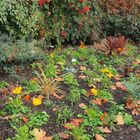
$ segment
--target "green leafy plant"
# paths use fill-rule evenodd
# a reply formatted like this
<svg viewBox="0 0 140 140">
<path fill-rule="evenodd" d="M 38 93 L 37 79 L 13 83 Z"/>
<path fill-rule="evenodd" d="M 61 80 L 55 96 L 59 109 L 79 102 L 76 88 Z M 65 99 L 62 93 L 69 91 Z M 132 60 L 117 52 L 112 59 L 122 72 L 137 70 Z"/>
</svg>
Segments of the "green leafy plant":
<svg viewBox="0 0 140 140">
<path fill-rule="evenodd" d="M 45 67 L 44 71 L 46 76 L 50 78 L 52 78 L 56 77 L 56 69 L 54 65 L 55 64 L 50 63 L 52 64 L 47 64 Z"/>
<path fill-rule="evenodd" d="M 24 126 L 20 126 L 19 128 L 16 128 L 16 132 L 15 137 L 14 137 L 10 139 L 6 139 L 9 140 L 25 140 L 30 139 L 31 140 L 32 139 L 31 136 L 29 128 L 27 125 L 22 125 Z"/>
<path fill-rule="evenodd" d="M 63 76 L 64 80 L 65 83 L 70 86 L 78 86 L 78 84 L 77 79 L 76 79 L 74 74 L 72 73 L 68 73 Z"/>
<path fill-rule="evenodd" d="M 74 103 L 78 103 L 80 101 L 80 97 L 82 93 L 82 91 L 77 87 L 71 87 L 70 90 L 68 97 L 67 95 L 67 100 L 71 102 L 73 106 Z"/>
<path fill-rule="evenodd" d="M 9 98 L 9 102 L 5 105 L 5 110 L 9 113 L 13 115 L 16 115 L 20 113 L 24 113 L 25 114 L 29 112 L 29 108 L 23 104 L 23 101 L 17 97 L 15 99 L 11 98 Z"/>
<path fill-rule="evenodd" d="M 10 84 L 4 81 L 0 81 L 0 89 L 5 88 L 3 87 L 8 87 L 9 85 Z"/>
<path fill-rule="evenodd" d="M 140 89 L 140 80 L 134 76 L 135 75 L 130 74 L 130 78 L 128 78 L 126 82 L 126 80 L 123 81 L 123 83 L 127 88 L 128 92 L 130 95 L 131 96 L 135 99 L 133 100 L 139 100 L 140 98 L 140 93 L 139 95 Z"/>
<path fill-rule="evenodd" d="M 23 81 L 24 84 L 26 84 L 25 88 L 27 93 L 32 93 L 30 92 L 38 93 L 36 92 L 40 91 L 40 87 L 34 79 L 32 79 L 28 81 Z"/>
<path fill-rule="evenodd" d="M 62 106 L 64 107 L 60 107 L 57 111 L 56 113 L 57 115 L 56 121 L 59 123 L 65 122 L 64 123 L 73 116 L 74 112 L 67 106 Z"/>
<path fill-rule="evenodd" d="M 92 137 L 88 134 L 86 134 L 86 132 L 85 128 L 79 127 L 73 127 L 72 131 L 69 133 L 73 136 L 74 140 L 90 140 L 91 138 Z"/>
<path fill-rule="evenodd" d="M 49 121 L 49 115 L 45 112 L 34 112 L 33 114 L 29 114 L 29 121 L 27 125 L 30 127 L 39 127 L 43 125 L 44 124 L 48 123 Z"/>
</svg>

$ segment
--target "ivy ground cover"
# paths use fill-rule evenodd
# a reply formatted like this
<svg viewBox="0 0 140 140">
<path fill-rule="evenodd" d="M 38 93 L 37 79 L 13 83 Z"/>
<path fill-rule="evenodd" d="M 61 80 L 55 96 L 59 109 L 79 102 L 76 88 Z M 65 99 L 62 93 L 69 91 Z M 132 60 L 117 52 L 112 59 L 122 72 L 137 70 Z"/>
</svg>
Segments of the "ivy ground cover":
<svg viewBox="0 0 140 140">
<path fill-rule="evenodd" d="M 56 48 L 57 49 L 46 50 L 45 60 L 35 62 L 25 68 L 19 66 L 15 66 L 15 72 L 13 75 L 1 73 L 0 84 L 0 139 L 5 140 L 61 140 L 65 139 L 70 140 L 118 140 L 116 139 L 125 140 L 140 140 L 140 95 L 139 96 L 140 88 L 140 76 L 139 69 L 140 57 L 138 48 L 130 44 L 126 44 L 125 52 L 121 53 L 122 48 L 117 48 L 117 51 L 111 49 L 108 51 L 96 49 L 96 45 L 99 46 L 99 44 L 92 46 L 86 46 L 82 42 L 80 47 Z"/>
</svg>

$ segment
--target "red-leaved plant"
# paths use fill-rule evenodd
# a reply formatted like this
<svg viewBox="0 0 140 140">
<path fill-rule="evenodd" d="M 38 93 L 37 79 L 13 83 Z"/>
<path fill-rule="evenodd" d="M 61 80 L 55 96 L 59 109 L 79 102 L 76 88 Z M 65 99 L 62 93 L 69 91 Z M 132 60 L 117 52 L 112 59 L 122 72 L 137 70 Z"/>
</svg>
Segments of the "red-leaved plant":
<svg viewBox="0 0 140 140">
<path fill-rule="evenodd" d="M 96 48 L 99 50 L 103 51 L 109 56 L 110 56 L 114 53 L 120 54 L 121 53 L 126 49 L 123 48 L 125 48 L 127 41 L 127 39 L 123 36 L 118 37 L 114 37 L 110 36 L 111 37 L 107 37 L 107 38 L 102 40 L 99 44 L 96 44 Z"/>
<path fill-rule="evenodd" d="M 121 37 L 109 37 L 107 38 L 107 42 L 106 46 L 108 49 L 108 55 L 112 55 L 113 50 L 114 51 L 119 54 L 123 51 L 125 46 L 127 42 L 127 39 L 123 36 L 119 36 Z"/>
</svg>

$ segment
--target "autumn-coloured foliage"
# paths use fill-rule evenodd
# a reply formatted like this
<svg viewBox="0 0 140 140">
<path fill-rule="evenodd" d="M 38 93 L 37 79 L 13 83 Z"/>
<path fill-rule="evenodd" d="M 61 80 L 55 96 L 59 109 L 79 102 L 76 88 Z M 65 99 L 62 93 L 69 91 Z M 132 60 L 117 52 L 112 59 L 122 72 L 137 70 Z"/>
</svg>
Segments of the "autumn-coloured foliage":
<svg viewBox="0 0 140 140">
<path fill-rule="evenodd" d="M 126 14 L 130 13 L 139 14 L 140 4 L 140 0 L 106 0 L 102 1 L 104 0 L 99 0 L 100 5 L 102 5 L 106 11 L 112 14 Z"/>
<path fill-rule="evenodd" d="M 109 56 L 113 54 L 114 53 L 120 54 L 121 53 L 124 51 L 127 41 L 127 39 L 123 36 L 118 37 L 114 37 L 110 36 L 111 37 L 107 37 L 107 38 L 102 40 L 100 44 L 96 44 L 97 49 L 103 51 Z"/>
</svg>

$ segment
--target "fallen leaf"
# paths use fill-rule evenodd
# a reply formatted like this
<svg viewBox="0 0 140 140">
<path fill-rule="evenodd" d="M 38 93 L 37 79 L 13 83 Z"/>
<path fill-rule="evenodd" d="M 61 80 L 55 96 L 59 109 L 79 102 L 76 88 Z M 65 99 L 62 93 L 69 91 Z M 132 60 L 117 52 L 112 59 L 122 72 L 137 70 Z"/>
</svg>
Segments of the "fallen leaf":
<svg viewBox="0 0 140 140">
<path fill-rule="evenodd" d="M 116 86 L 112 85 L 110 87 L 113 91 L 116 90 Z"/>
<path fill-rule="evenodd" d="M 98 105 L 102 105 L 102 99 L 101 98 L 97 98 L 94 100 L 92 100 L 93 103 Z"/>
<path fill-rule="evenodd" d="M 22 120 L 25 124 L 26 123 L 30 120 L 25 116 L 22 118 Z"/>
<path fill-rule="evenodd" d="M 65 81 L 64 80 L 64 79 L 60 77 L 55 78 L 55 80 L 59 82 Z"/>
<path fill-rule="evenodd" d="M 137 109 L 133 109 L 132 111 L 132 115 L 136 115 L 136 116 L 140 115 L 140 111 Z"/>
<path fill-rule="evenodd" d="M 83 79 L 87 76 L 81 74 L 80 76 L 79 74 L 79 78 Z"/>
<path fill-rule="evenodd" d="M 54 112 L 58 111 L 56 110 L 58 109 L 54 107 L 52 110 Z"/>
<path fill-rule="evenodd" d="M 81 118 L 77 118 L 79 119 L 70 119 L 72 120 L 68 123 L 66 123 L 65 122 L 64 127 L 69 130 L 70 129 L 71 129 L 75 126 L 79 126 L 83 121 L 83 119 Z"/>
<path fill-rule="evenodd" d="M 4 88 L 0 90 L 0 93 L 3 94 L 7 94 L 9 92 L 7 88 Z"/>
<path fill-rule="evenodd" d="M 34 128 L 33 132 L 33 136 L 37 139 L 35 140 L 41 140 L 44 136 L 45 138 L 46 132 L 40 129 Z"/>
<path fill-rule="evenodd" d="M 55 93 L 52 95 L 58 99 L 62 99 L 66 96 L 65 95 L 64 93 L 61 93 L 61 95 L 59 95 Z"/>
<path fill-rule="evenodd" d="M 107 140 L 101 136 L 102 135 L 96 134 L 95 136 L 96 140 Z"/>
<path fill-rule="evenodd" d="M 80 103 L 79 106 L 81 108 L 83 108 L 87 106 L 83 103 Z"/>
<path fill-rule="evenodd" d="M 46 98 L 42 95 L 39 95 L 38 98 L 42 100 L 42 99 Z"/>
<path fill-rule="evenodd" d="M 99 127 L 99 129 L 105 133 L 112 133 L 112 131 L 107 128 L 109 127 Z"/>
<path fill-rule="evenodd" d="M 116 88 L 118 88 L 118 89 L 126 91 L 128 89 L 120 82 L 116 82 L 115 86 L 116 84 Z"/>
<path fill-rule="evenodd" d="M 66 123 L 62 126 L 64 126 L 64 128 L 69 130 L 73 128 L 72 124 L 70 123 Z"/>
<path fill-rule="evenodd" d="M 80 66 L 80 70 L 82 71 L 86 70 L 86 67 L 84 66 Z"/>
<path fill-rule="evenodd" d="M 104 99 L 103 98 L 103 103 L 107 103 L 109 101 Z"/>
<path fill-rule="evenodd" d="M 122 76 L 118 74 L 119 75 L 115 75 L 113 78 L 117 81 L 121 80 Z"/>
<path fill-rule="evenodd" d="M 33 132 L 32 133 L 36 140 L 52 140 L 52 136 L 46 136 L 46 132 L 45 131 L 40 129 L 34 128 Z"/>
<path fill-rule="evenodd" d="M 109 115 L 107 114 L 109 113 L 104 112 L 104 114 L 100 116 L 100 119 L 104 125 L 107 125 L 109 123 L 110 119 Z"/>
<path fill-rule="evenodd" d="M 74 126 L 79 126 L 83 121 L 83 119 L 82 118 L 79 118 L 75 119 L 71 119 L 71 124 Z"/>
<path fill-rule="evenodd" d="M 119 113 L 116 117 L 117 126 L 118 125 L 124 125 L 124 120 L 122 115 L 120 114 Z"/>
<path fill-rule="evenodd" d="M 63 139 L 67 139 L 71 136 L 70 135 L 63 132 L 59 132 L 61 133 L 58 133 L 59 137 Z"/>
</svg>

